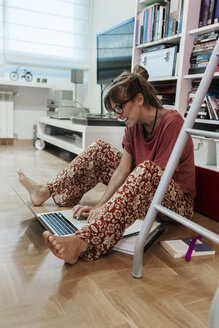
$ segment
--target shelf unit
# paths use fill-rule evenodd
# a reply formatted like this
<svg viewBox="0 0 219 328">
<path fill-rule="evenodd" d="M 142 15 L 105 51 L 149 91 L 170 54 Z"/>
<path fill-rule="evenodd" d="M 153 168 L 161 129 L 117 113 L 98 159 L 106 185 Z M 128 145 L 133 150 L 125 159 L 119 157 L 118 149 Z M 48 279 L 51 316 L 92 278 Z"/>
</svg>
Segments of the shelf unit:
<svg viewBox="0 0 219 328">
<path fill-rule="evenodd" d="M 55 85 L 44 83 L 29 82 L 21 81 L 17 81 L 7 80 L 1 79 L 0 82 L 0 86 L 2 85 L 6 86 L 10 86 L 27 87 L 32 87 L 39 88 L 50 89 L 55 88 Z"/>
<path fill-rule="evenodd" d="M 178 44 L 179 46 L 178 65 L 177 76 L 170 76 L 159 78 L 149 78 L 149 80 L 153 85 L 153 82 L 167 81 L 176 81 L 176 86 L 175 107 L 183 116 L 187 107 L 188 92 L 191 90 L 191 80 L 203 78 L 203 74 L 196 74 L 188 75 L 188 71 L 190 66 L 190 58 L 193 45 L 194 37 L 208 32 L 219 31 L 219 23 L 198 28 L 200 7 L 201 5 L 201 0 L 194 0 L 190 1 L 184 0 L 183 14 L 182 29 L 180 34 L 163 38 L 159 40 L 136 46 L 135 44 L 136 36 L 136 20 L 135 23 L 134 44 L 133 49 L 132 64 L 132 68 L 140 62 L 140 56 L 143 50 L 149 47 L 158 45 L 164 43 Z M 215 120 L 205 120 L 197 119 L 195 125 L 197 122 L 197 126 L 201 126 L 212 131 L 216 131 L 219 127 L 219 122 Z M 150 1 L 136 0 L 136 8 L 135 17 L 139 11 L 143 10 L 145 6 L 152 4 L 148 2 Z M 219 79 L 219 72 L 215 72 L 214 79 Z M 215 170 L 215 166 L 209 166 L 208 168 Z"/>
<path fill-rule="evenodd" d="M 38 122 L 37 129 L 37 138 L 63 149 L 75 154 L 79 154 L 83 151 L 93 142 L 98 139 L 100 139 L 110 143 L 115 147 L 120 150 L 122 150 L 122 140 L 124 133 L 124 126 L 89 126 L 85 125 L 73 124 L 71 120 L 63 120 L 55 119 L 47 117 L 41 117 Z M 62 135 L 57 134 L 53 135 L 47 133 L 47 128 L 55 127 L 59 129 L 59 131 L 63 131 L 64 134 Z"/>
<path fill-rule="evenodd" d="M 202 78 L 203 74 L 198 74 L 188 75 L 188 71 L 190 64 L 190 57 L 193 45 L 194 36 L 199 35 L 216 30 L 217 32 L 219 29 L 219 23 L 206 26 L 197 29 L 199 21 L 199 13 L 201 4 L 201 0 L 196 0 L 188 1 L 184 0 L 182 31 L 180 34 L 171 36 L 155 41 L 143 44 L 136 46 L 135 41 L 136 38 L 134 34 L 134 41 L 132 61 L 132 68 L 140 62 L 140 56 L 143 50 L 149 47 L 158 45 L 164 43 L 177 44 L 179 45 L 178 68 L 178 72 L 177 76 L 166 77 L 149 79 L 150 82 L 154 82 L 176 80 L 176 87 L 175 108 L 183 115 L 185 112 L 187 105 L 188 93 L 191 88 L 191 80 L 193 79 Z M 135 15 L 137 15 L 137 12 L 143 9 L 149 1 L 136 0 L 136 11 Z M 215 73 L 215 78 L 219 78 L 219 72 Z M 135 32 L 136 30 L 136 21 L 135 23 Z"/>
</svg>

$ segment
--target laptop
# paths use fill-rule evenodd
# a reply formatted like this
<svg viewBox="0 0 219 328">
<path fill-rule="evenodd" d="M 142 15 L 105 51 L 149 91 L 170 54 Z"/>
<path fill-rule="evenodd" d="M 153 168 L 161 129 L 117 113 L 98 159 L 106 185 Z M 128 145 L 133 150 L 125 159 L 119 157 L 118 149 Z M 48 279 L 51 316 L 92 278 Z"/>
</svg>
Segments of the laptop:
<svg viewBox="0 0 219 328">
<path fill-rule="evenodd" d="M 73 235 L 76 231 L 80 229 L 84 226 L 88 224 L 86 218 L 82 219 L 78 219 L 73 216 L 72 209 L 68 210 L 49 212 L 37 214 L 34 210 L 20 194 L 13 188 L 12 188 L 31 212 L 34 216 L 41 224 L 45 229 L 49 231 L 55 235 L 61 236 L 68 235 Z M 136 235 L 140 232 L 143 220 L 137 220 L 125 230 L 123 237 L 124 238 L 134 235 Z M 157 229 L 157 224 L 156 227 Z"/>
</svg>

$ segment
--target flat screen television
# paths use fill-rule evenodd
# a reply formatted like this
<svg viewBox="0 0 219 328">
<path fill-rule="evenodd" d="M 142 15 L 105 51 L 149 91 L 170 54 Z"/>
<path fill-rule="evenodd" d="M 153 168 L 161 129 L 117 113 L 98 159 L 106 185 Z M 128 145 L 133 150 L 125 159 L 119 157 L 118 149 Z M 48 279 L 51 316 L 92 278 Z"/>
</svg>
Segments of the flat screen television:
<svg viewBox="0 0 219 328">
<path fill-rule="evenodd" d="M 124 71 L 128 70 L 129 72 L 131 69 L 132 53 L 133 45 L 134 23 L 134 18 L 125 21 L 104 31 L 104 32 L 97 34 L 97 84 L 107 84 L 113 81 L 113 79 L 119 75 Z"/>
</svg>

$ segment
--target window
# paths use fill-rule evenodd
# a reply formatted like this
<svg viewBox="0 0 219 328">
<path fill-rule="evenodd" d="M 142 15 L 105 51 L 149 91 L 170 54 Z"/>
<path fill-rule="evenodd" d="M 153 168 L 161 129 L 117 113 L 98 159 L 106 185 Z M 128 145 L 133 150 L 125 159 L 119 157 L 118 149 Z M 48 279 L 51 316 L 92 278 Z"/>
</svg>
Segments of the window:
<svg viewBox="0 0 219 328">
<path fill-rule="evenodd" d="M 15 63 L 36 64 L 44 66 L 77 67 L 86 68 L 89 56 L 90 24 L 90 0 L 0 0 L 0 8 L 1 10 L 0 23 L 2 27 L 0 34 L 0 55 L 3 54 L 7 63 Z"/>
</svg>

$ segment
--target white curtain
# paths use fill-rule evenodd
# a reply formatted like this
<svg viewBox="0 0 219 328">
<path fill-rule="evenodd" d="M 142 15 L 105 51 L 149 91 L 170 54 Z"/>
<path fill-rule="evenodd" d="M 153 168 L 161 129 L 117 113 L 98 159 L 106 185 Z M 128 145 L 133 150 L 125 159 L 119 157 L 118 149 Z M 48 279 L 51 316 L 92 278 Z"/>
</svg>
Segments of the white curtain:
<svg viewBox="0 0 219 328">
<path fill-rule="evenodd" d="M 0 5 L 2 9 L 2 19 L 0 16 L 0 22 L 3 21 L 3 40 L 0 34 L 4 48 L 5 59 L 7 63 L 17 63 L 36 64 L 46 66 L 54 66 L 83 68 L 87 67 L 89 59 L 90 21 L 90 4 L 91 0 L 0 0 Z"/>
<path fill-rule="evenodd" d="M 3 0 L 0 0 L 0 65 L 2 65 L 4 61 L 3 60 Z"/>
</svg>

